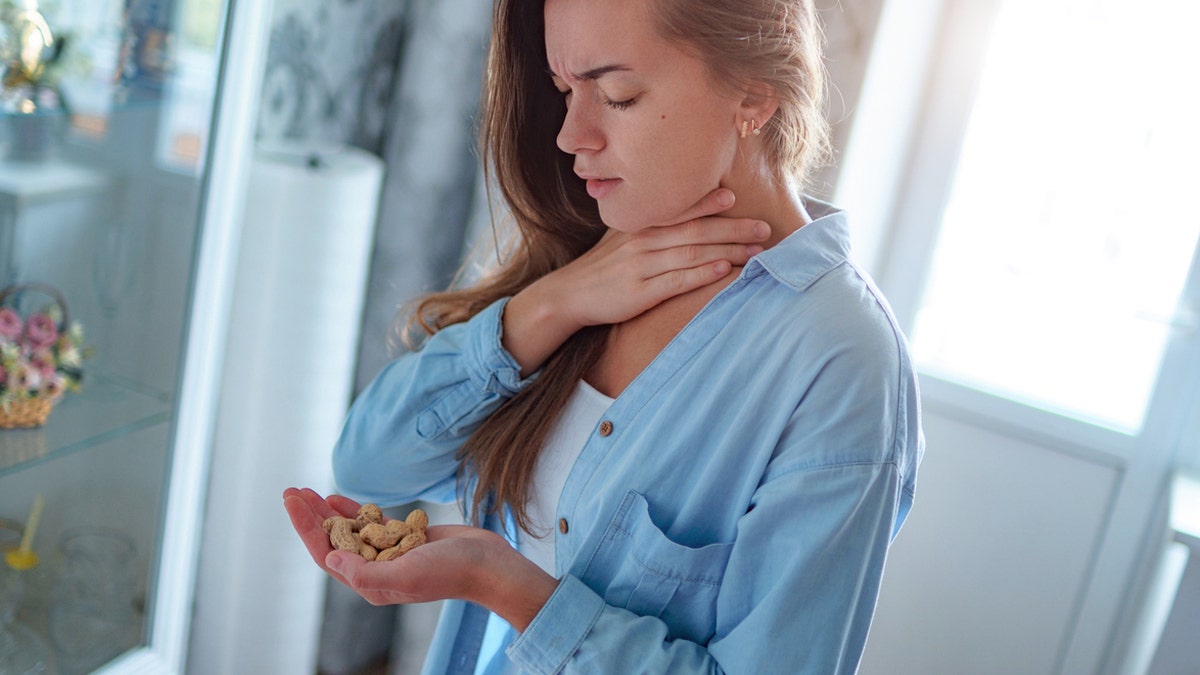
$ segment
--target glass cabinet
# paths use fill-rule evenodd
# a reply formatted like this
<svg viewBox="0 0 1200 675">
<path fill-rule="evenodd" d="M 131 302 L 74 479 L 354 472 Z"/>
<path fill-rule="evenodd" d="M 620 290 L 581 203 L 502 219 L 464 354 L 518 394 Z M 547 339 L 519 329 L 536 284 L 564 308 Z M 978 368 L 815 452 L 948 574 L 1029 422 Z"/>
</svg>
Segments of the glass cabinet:
<svg viewBox="0 0 1200 675">
<path fill-rule="evenodd" d="M 252 98 L 246 74 L 224 65 L 254 49 L 257 27 L 245 24 L 246 36 L 230 35 L 240 16 L 261 15 L 263 8 L 237 8 L 224 0 L 27 0 L 0 3 L 0 44 L 4 73 L 0 121 L 0 425 L 0 475 L 0 673 L 169 672 L 182 668 L 212 412 L 229 284 L 241 154 L 249 142 L 249 124 L 236 108 Z M 21 412 L 40 404 L 42 414 Z"/>
</svg>

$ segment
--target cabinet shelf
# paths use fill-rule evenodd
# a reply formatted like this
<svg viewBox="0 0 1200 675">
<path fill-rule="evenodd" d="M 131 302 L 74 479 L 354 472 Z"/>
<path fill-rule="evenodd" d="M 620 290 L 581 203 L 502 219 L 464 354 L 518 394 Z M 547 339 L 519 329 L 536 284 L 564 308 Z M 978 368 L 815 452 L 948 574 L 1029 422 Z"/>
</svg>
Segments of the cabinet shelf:
<svg viewBox="0 0 1200 675">
<path fill-rule="evenodd" d="M 116 377 L 90 372 L 84 380 L 82 392 L 67 395 L 58 403 L 44 426 L 36 429 L 0 429 L 0 478 L 45 462 L 57 459 L 168 420 L 170 415 L 170 403 L 168 397 Z"/>
</svg>

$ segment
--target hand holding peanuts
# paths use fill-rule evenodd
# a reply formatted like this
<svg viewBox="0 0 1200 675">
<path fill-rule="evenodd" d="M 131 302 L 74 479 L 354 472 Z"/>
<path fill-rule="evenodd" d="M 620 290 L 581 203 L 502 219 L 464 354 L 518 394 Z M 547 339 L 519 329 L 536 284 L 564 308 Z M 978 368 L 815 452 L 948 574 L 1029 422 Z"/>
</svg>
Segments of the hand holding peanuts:
<svg viewBox="0 0 1200 675">
<path fill-rule="evenodd" d="M 348 520 L 358 525 L 357 533 L 350 524 L 337 526 L 340 532 L 345 526 L 362 540 L 363 529 L 373 523 L 373 510 L 342 496 L 332 495 L 326 498 L 309 489 L 288 488 L 284 493 L 284 505 L 292 524 L 314 561 L 330 575 L 374 605 L 430 602 L 447 599 L 469 600 L 493 610 L 518 630 L 523 630 L 557 586 L 557 580 L 532 563 L 500 535 L 485 529 L 461 525 L 427 526 L 427 519 L 418 515 L 401 522 L 424 529 L 427 542 L 384 564 L 368 561 L 361 556 L 356 543 L 354 550 L 340 550 L 330 540 L 336 522 Z M 373 539 L 379 531 L 368 527 L 368 537 Z M 388 538 L 387 525 L 380 517 L 384 536 Z M 324 523 L 335 517 L 327 531 Z M 343 546 L 350 547 L 343 537 L 339 536 Z"/>
<path fill-rule="evenodd" d="M 357 553 L 368 561 L 386 561 L 394 559 L 425 543 L 427 539 L 428 516 L 422 509 L 413 509 L 404 521 L 394 519 L 384 523 L 381 509 L 376 504 L 364 504 L 359 508 L 355 518 L 340 516 L 330 516 L 323 523 L 323 528 L 330 538 L 331 545 L 336 549 Z"/>
</svg>

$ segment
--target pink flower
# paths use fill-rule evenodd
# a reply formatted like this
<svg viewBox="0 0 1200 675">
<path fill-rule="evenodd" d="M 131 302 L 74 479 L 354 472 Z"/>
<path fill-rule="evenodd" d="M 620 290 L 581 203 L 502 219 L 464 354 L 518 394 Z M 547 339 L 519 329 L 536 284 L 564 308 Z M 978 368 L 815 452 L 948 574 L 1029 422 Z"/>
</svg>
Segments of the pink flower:
<svg viewBox="0 0 1200 675">
<path fill-rule="evenodd" d="M 0 308 L 0 336 L 15 339 L 20 336 L 23 326 L 19 315 L 12 308 Z"/>
<path fill-rule="evenodd" d="M 54 321 L 44 313 L 34 313 L 29 318 L 25 327 L 25 336 L 29 343 L 36 348 L 48 347 L 58 339 L 58 332 Z"/>
</svg>

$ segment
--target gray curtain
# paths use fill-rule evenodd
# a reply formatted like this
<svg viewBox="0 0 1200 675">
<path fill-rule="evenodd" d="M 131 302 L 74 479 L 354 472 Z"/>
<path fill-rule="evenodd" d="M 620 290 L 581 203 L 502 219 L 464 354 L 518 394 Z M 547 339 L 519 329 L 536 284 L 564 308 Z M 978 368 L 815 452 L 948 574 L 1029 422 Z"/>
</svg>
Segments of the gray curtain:
<svg viewBox="0 0 1200 675">
<path fill-rule="evenodd" d="M 389 338 L 399 308 L 413 298 L 431 291 L 445 289 L 459 267 L 470 235 L 486 217 L 478 213 L 487 207 L 479 197 L 479 168 L 475 145 L 480 88 L 490 28 L 491 0 L 408 0 L 402 19 L 402 35 L 382 149 L 387 167 L 365 307 L 355 391 L 360 391 L 397 353 Z M 432 623 L 436 620 L 436 606 L 420 606 L 399 611 L 391 607 L 373 607 L 339 584 L 329 584 L 319 659 L 320 672 L 335 675 L 358 672 L 368 665 L 390 659 L 395 673 L 416 672 L 411 665 L 420 663 Z"/>
<path fill-rule="evenodd" d="M 409 4 L 404 43 L 390 110 L 390 121 L 383 154 L 388 172 L 381 201 L 379 225 L 368 290 L 356 390 L 361 390 L 393 356 L 386 339 L 400 305 L 426 292 L 445 289 L 459 266 L 468 228 L 476 205 L 476 184 L 479 168 L 474 143 L 480 88 L 490 26 L 491 3 L 486 0 L 412 0 Z"/>
</svg>

